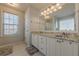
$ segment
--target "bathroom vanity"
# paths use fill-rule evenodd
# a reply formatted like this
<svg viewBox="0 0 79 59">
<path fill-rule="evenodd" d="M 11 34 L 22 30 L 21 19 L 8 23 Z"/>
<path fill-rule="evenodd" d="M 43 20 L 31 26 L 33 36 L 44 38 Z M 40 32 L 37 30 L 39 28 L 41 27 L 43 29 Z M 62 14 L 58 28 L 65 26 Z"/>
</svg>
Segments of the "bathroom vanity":
<svg viewBox="0 0 79 59">
<path fill-rule="evenodd" d="M 45 55 L 50 56 L 78 56 L 79 55 L 78 51 L 79 49 L 78 44 L 79 44 L 77 39 L 76 38 L 74 39 L 73 40 L 71 36 L 71 39 L 69 38 L 70 36 L 68 38 L 64 37 L 65 38 L 57 37 L 56 38 L 56 33 L 58 34 L 60 32 L 56 32 L 57 33 L 54 32 L 32 32 L 32 45 L 38 49 L 39 51 Z M 60 33 L 60 34 L 61 34 L 62 33 Z"/>
</svg>

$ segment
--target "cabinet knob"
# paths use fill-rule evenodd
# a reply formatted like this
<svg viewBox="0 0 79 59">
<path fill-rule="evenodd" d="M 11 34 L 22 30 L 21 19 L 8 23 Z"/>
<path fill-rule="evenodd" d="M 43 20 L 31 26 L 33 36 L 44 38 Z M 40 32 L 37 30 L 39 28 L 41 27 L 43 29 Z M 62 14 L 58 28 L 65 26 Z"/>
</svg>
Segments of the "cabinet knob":
<svg viewBox="0 0 79 59">
<path fill-rule="evenodd" d="M 57 42 L 59 42 L 58 39 Z"/>
<path fill-rule="evenodd" d="M 64 42 L 63 38 L 61 41 L 62 42 Z"/>
<path fill-rule="evenodd" d="M 59 39 L 59 40 L 56 41 L 60 43 L 63 42 L 65 41 Z"/>
<path fill-rule="evenodd" d="M 57 40 L 58 43 L 61 43 L 61 41 Z"/>
<path fill-rule="evenodd" d="M 70 40 L 69 44 L 71 45 L 72 43 Z"/>
</svg>

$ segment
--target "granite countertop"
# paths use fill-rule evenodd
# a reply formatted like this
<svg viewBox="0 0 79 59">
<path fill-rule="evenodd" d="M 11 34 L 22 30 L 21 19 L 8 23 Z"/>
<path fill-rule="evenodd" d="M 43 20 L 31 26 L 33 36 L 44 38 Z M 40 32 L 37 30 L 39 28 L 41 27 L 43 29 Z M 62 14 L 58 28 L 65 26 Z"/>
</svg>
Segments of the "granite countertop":
<svg viewBox="0 0 79 59">
<path fill-rule="evenodd" d="M 35 31 L 37 32 L 33 32 L 31 33 L 37 34 L 48 37 L 53 38 L 59 39 L 72 41 L 75 42 L 79 42 L 79 33 L 69 33 L 71 32 L 67 33 L 67 37 L 62 34 L 64 32 L 47 32 L 39 31 Z M 57 35 L 61 36 L 63 37 L 58 37 Z"/>
</svg>

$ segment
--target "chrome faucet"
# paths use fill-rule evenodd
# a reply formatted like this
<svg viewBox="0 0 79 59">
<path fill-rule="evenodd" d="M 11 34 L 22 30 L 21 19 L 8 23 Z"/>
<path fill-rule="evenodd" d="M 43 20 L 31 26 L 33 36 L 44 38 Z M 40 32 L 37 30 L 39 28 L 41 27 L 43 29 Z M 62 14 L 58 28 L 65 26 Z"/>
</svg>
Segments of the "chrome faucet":
<svg viewBox="0 0 79 59">
<path fill-rule="evenodd" d="M 68 38 L 69 33 L 65 32 L 62 33 L 62 34 L 64 37 L 65 39 L 65 37 Z"/>
</svg>

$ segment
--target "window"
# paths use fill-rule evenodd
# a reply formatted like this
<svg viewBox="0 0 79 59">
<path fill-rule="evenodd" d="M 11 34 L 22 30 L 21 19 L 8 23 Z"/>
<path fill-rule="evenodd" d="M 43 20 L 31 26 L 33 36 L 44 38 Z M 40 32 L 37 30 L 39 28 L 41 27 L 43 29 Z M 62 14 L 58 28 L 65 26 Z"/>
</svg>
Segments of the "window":
<svg viewBox="0 0 79 59">
<path fill-rule="evenodd" d="M 57 26 L 60 32 L 61 31 L 74 31 L 75 30 L 74 27 L 74 17 L 71 17 L 67 18 L 59 19 L 57 23 L 58 23 L 58 26 L 57 25 L 56 23 L 56 28 Z"/>
<path fill-rule="evenodd" d="M 4 19 L 3 23 L 4 27 L 4 34 L 15 34 L 17 32 L 18 24 L 18 16 L 10 13 L 6 13 L 5 11 L 4 15 Z"/>
</svg>

